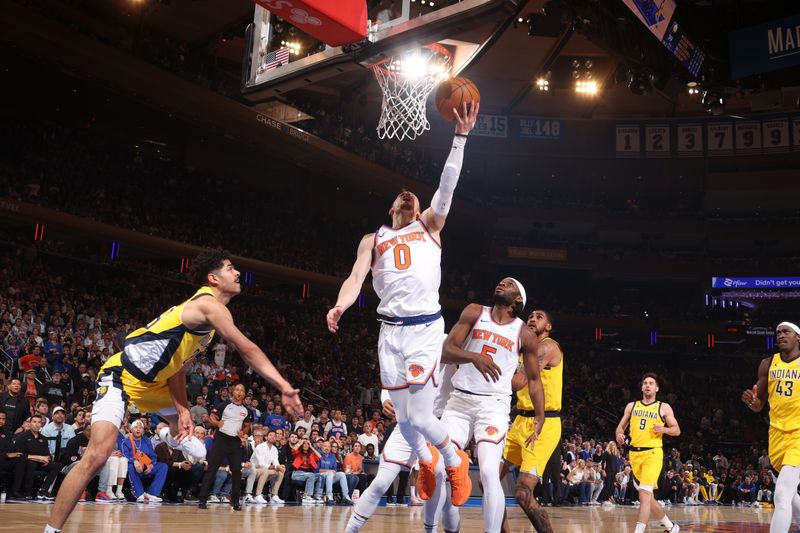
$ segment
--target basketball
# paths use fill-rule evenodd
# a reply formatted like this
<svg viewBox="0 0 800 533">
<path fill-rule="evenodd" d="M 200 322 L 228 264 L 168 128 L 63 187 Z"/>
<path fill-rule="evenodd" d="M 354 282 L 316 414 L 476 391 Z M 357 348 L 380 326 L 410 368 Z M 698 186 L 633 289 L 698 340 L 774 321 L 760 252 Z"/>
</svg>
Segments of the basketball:
<svg viewBox="0 0 800 533">
<path fill-rule="evenodd" d="M 461 113 L 463 103 L 480 102 L 480 93 L 474 83 L 469 79 L 462 77 L 456 77 L 444 81 L 437 87 L 435 97 L 435 105 L 440 115 L 448 121 L 452 122 L 456 119 L 452 108 L 456 109 Z"/>
</svg>

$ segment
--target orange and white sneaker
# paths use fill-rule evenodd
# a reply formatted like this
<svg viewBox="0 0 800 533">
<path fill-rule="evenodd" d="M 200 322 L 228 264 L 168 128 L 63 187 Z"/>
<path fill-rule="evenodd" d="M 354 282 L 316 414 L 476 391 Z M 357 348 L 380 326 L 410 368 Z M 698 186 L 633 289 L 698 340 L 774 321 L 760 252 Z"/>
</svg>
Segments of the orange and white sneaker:
<svg viewBox="0 0 800 533">
<path fill-rule="evenodd" d="M 464 505 L 467 501 L 471 493 L 472 487 L 472 483 L 469 477 L 469 459 L 466 453 L 459 449 L 457 452 L 461 459 L 461 464 L 458 466 L 449 466 L 445 468 L 446 473 L 451 485 L 451 501 L 452 505 L 458 507 Z M 420 472 L 420 480 L 421 478 L 421 470 Z"/>
<path fill-rule="evenodd" d="M 436 487 L 436 482 L 435 469 L 440 457 L 440 453 L 436 447 L 428 445 L 432 455 L 432 460 L 429 462 L 419 460 L 419 474 L 417 484 L 417 489 L 420 499 L 427 501 L 431 498 L 435 491 Z"/>
</svg>

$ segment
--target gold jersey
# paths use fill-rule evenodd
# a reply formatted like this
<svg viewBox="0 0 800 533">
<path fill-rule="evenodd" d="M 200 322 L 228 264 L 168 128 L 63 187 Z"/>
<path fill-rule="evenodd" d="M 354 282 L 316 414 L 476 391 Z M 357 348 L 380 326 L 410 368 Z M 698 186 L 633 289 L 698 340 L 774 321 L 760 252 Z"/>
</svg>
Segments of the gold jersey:
<svg viewBox="0 0 800 533">
<path fill-rule="evenodd" d="M 563 378 L 563 352 L 562 358 L 559 364 L 553 367 L 547 366 L 540 370 L 541 379 L 544 392 L 545 404 L 545 411 L 560 411 L 562 404 Z M 527 386 L 516 392 L 517 398 L 517 408 L 521 410 L 534 411 L 533 403 Z M 540 342 L 553 342 L 560 350 L 560 345 L 553 338 L 547 337 Z M 523 364 L 522 356 L 520 356 L 520 364 Z"/>
<path fill-rule="evenodd" d="M 191 330 L 184 325 L 181 319 L 182 312 L 187 303 L 201 297 L 214 296 L 211 288 L 204 286 L 197 290 L 192 297 L 180 304 L 171 308 L 142 328 L 137 329 L 126 337 L 122 351 L 109 358 L 100 370 L 121 366 L 134 378 L 142 382 L 155 383 L 165 382 L 179 371 L 185 363 L 209 345 L 214 334 L 214 330 Z"/>
<path fill-rule="evenodd" d="M 661 448 L 663 445 L 662 434 L 654 431 L 654 425 L 664 425 L 664 421 L 660 413 L 661 401 L 655 401 L 649 404 L 645 404 L 640 401 L 635 401 L 631 412 L 630 423 L 630 434 L 631 440 L 630 445 L 639 448 Z"/>
<path fill-rule="evenodd" d="M 775 353 L 772 358 L 768 373 L 768 400 L 770 408 L 769 414 L 771 427 L 783 431 L 792 431 L 800 429 L 800 357 L 786 363 L 781 358 L 780 353 Z"/>
</svg>

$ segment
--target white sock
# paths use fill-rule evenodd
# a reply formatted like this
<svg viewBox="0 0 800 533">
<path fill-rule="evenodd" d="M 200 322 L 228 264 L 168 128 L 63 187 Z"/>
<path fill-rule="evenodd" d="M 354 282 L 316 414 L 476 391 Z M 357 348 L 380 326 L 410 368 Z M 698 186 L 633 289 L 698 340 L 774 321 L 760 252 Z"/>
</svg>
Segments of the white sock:
<svg viewBox="0 0 800 533">
<path fill-rule="evenodd" d="M 635 528 L 634 533 L 644 533 L 646 528 L 646 524 L 641 523 L 637 521 Z"/>
<path fill-rule="evenodd" d="M 800 480 L 800 468 L 792 466 L 783 466 L 777 478 L 774 496 L 774 509 L 770 529 L 770 533 L 783 533 L 789 530 L 792 522 L 793 504 L 794 496 L 797 496 L 797 487 Z"/>
<path fill-rule="evenodd" d="M 673 522 L 669 519 L 667 515 L 665 514 L 663 518 L 661 520 L 661 524 L 668 530 L 672 529 L 673 525 Z"/>
<path fill-rule="evenodd" d="M 439 449 L 440 453 L 441 453 L 444 460 L 446 466 L 450 467 L 455 466 L 459 466 L 461 463 L 461 457 L 457 453 L 458 449 L 451 440 L 445 447 Z"/>
<path fill-rule="evenodd" d="M 413 498 L 417 498 L 417 493 L 416 486 L 410 486 L 409 488 L 410 496 Z"/>
<path fill-rule="evenodd" d="M 365 524 L 367 520 L 367 518 L 361 516 L 354 512 L 353 512 L 349 520 L 345 529 L 345 533 L 358 533 Z"/>
<path fill-rule="evenodd" d="M 61 530 L 53 527 L 48 524 L 45 528 L 44 531 L 44 533 L 61 533 Z"/>
</svg>

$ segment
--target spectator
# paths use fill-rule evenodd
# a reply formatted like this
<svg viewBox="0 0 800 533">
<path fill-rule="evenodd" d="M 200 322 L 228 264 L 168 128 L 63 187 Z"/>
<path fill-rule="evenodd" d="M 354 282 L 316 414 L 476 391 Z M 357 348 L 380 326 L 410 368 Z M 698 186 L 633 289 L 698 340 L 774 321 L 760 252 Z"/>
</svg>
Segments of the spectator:
<svg viewBox="0 0 800 533">
<path fill-rule="evenodd" d="M 760 503 L 765 503 L 769 504 L 773 503 L 774 492 L 775 484 L 770 473 L 765 473 L 762 478 L 761 484 L 760 484 L 757 496 L 757 501 Z"/>
<path fill-rule="evenodd" d="M 73 422 L 71 425 L 75 434 L 82 432 L 87 425 L 87 415 L 85 410 L 78 407 L 77 404 L 74 404 L 74 409 Z"/>
<path fill-rule="evenodd" d="M 374 427 L 371 422 L 366 422 L 363 427 L 364 431 L 361 435 L 358 436 L 358 441 L 366 450 L 371 443 L 376 451 L 379 449 L 380 441 L 377 434 L 377 429 L 373 429 Z"/>
<path fill-rule="evenodd" d="M 630 482 L 631 467 L 626 465 L 623 470 L 617 473 L 615 477 L 614 494 L 614 499 L 616 503 L 623 504 L 625 501 L 628 483 Z"/>
<path fill-rule="evenodd" d="M 771 468 L 771 464 L 768 453 L 768 449 L 763 449 L 762 454 L 758 459 L 759 470 L 766 470 Z"/>
<path fill-rule="evenodd" d="M 228 348 L 223 339 L 220 338 L 216 345 L 215 345 L 213 349 L 214 357 L 214 361 L 217 366 L 221 368 L 225 368 L 225 363 L 227 351 Z"/>
<path fill-rule="evenodd" d="M 56 405 L 61 406 L 66 406 L 69 392 L 69 386 L 66 384 L 61 382 L 61 374 L 57 372 L 54 372 L 51 377 L 51 381 L 44 383 L 41 388 L 40 395 L 46 398 L 50 406 Z"/>
<path fill-rule="evenodd" d="M 295 423 L 294 428 L 296 432 L 300 428 L 304 428 L 306 434 L 310 433 L 312 426 L 314 422 L 311 411 L 307 408 L 304 412 L 304 417 L 300 420 Z"/>
<path fill-rule="evenodd" d="M 99 488 L 105 492 L 109 497 L 121 501 L 125 501 L 125 497 L 123 493 L 123 485 L 128 473 L 128 460 L 123 453 L 122 449 L 125 438 L 124 434 L 120 433 L 109 458 L 100 473 L 99 480 Z M 114 485 L 116 485 L 116 491 L 112 490 Z"/>
<path fill-rule="evenodd" d="M 19 433 L 14 439 L 14 449 L 21 454 L 15 470 L 12 489 L 12 499 L 28 500 L 33 499 L 35 472 L 42 470 L 47 473 L 45 480 L 38 492 L 37 499 L 48 500 L 53 500 L 52 487 L 61 468 L 61 464 L 50 456 L 47 441 L 40 433 L 42 425 L 42 417 L 37 414 L 30 416 L 30 429 Z"/>
<path fill-rule="evenodd" d="M 566 495 L 566 499 L 576 496 L 580 504 L 585 505 L 589 504 L 591 497 L 591 485 L 586 480 L 587 471 L 584 459 L 579 459 L 575 465 L 570 470 L 567 479 L 569 484 Z"/>
<path fill-rule="evenodd" d="M 200 395 L 196 395 L 195 405 L 192 406 L 190 410 L 190 414 L 195 425 L 199 425 L 202 424 L 203 418 L 202 414 L 209 415 L 208 411 L 206 407 L 207 404 L 204 396 Z"/>
<path fill-rule="evenodd" d="M 738 497 L 739 502 L 749 506 L 756 501 L 758 487 L 750 475 L 746 475 L 743 482 L 738 485 L 737 490 L 739 498 Z"/>
<path fill-rule="evenodd" d="M 272 503 L 281 504 L 285 501 L 279 497 L 279 491 L 287 468 L 279 462 L 279 452 L 276 442 L 277 436 L 274 431 L 268 431 L 265 440 L 263 430 L 254 431 L 255 448 L 252 458 L 253 465 L 255 469 L 257 481 L 256 485 L 255 498 L 251 497 L 253 486 L 249 479 L 246 491 L 245 501 L 260 504 Z M 273 481 L 269 496 L 266 500 L 263 495 L 263 491 L 266 484 L 271 478 Z"/>
<path fill-rule="evenodd" d="M 320 454 L 311 444 L 308 439 L 304 439 L 291 446 L 294 458 L 292 463 L 293 469 L 291 476 L 292 482 L 298 482 L 306 484 L 302 501 L 303 504 L 312 504 L 317 503 L 317 499 L 313 498 L 315 486 L 319 477 L 317 473 Z"/>
<path fill-rule="evenodd" d="M 274 412 L 271 414 L 266 416 L 263 423 L 268 429 L 274 431 L 278 429 L 286 429 L 288 424 L 285 418 L 282 413 L 282 407 L 280 404 L 276 404 L 274 408 Z"/>
<path fill-rule="evenodd" d="M 339 470 L 339 463 L 336 456 L 331 451 L 331 446 L 329 441 L 323 441 L 321 448 L 321 455 L 319 459 L 319 474 L 317 494 L 317 499 L 321 499 L 323 483 L 325 487 L 325 501 L 329 504 L 333 504 L 333 487 L 334 483 L 338 482 L 342 493 L 342 501 L 348 504 L 352 504 L 345 473 Z"/>
<path fill-rule="evenodd" d="M 61 462 L 61 454 L 67 443 L 70 439 L 74 438 L 76 434 L 72 426 L 65 424 L 66 413 L 64 407 L 58 406 L 53 409 L 52 417 L 54 419 L 42 428 L 41 433 L 47 440 L 50 454 L 57 461 Z"/>
<path fill-rule="evenodd" d="M 341 435 L 347 435 L 347 430 L 346 423 L 342 419 L 342 415 L 341 410 L 335 409 L 332 412 L 332 419 L 324 427 L 323 435 L 327 439 L 330 434 L 338 438 Z"/>
<path fill-rule="evenodd" d="M 144 424 L 140 418 L 131 424 L 130 432 L 122 444 L 122 451 L 128 462 L 128 476 L 131 483 L 133 495 L 138 503 L 151 502 L 162 502 L 161 494 L 167 477 L 167 465 L 159 462 L 150 440 L 144 437 Z M 146 492 L 143 482 L 145 480 L 151 480 Z"/>
<path fill-rule="evenodd" d="M 603 477 L 604 474 L 601 469 L 600 466 L 595 464 L 593 459 L 590 459 L 587 463 L 585 480 L 590 486 L 590 494 L 589 505 L 599 505 L 598 498 L 603 489 L 604 484 Z"/>
<path fill-rule="evenodd" d="M 11 378 L 8 383 L 6 392 L 0 393 L 0 408 L 7 414 L 7 423 L 8 427 L 12 432 L 16 431 L 31 414 L 29 401 L 21 393 L 22 384 L 20 379 L 16 378 Z"/>
<path fill-rule="evenodd" d="M 13 438 L 13 432 L 7 425 L 7 416 L 5 412 L 0 409 L 0 478 L 6 475 L 13 475 L 17 464 L 22 454 L 14 449 Z"/>
</svg>

